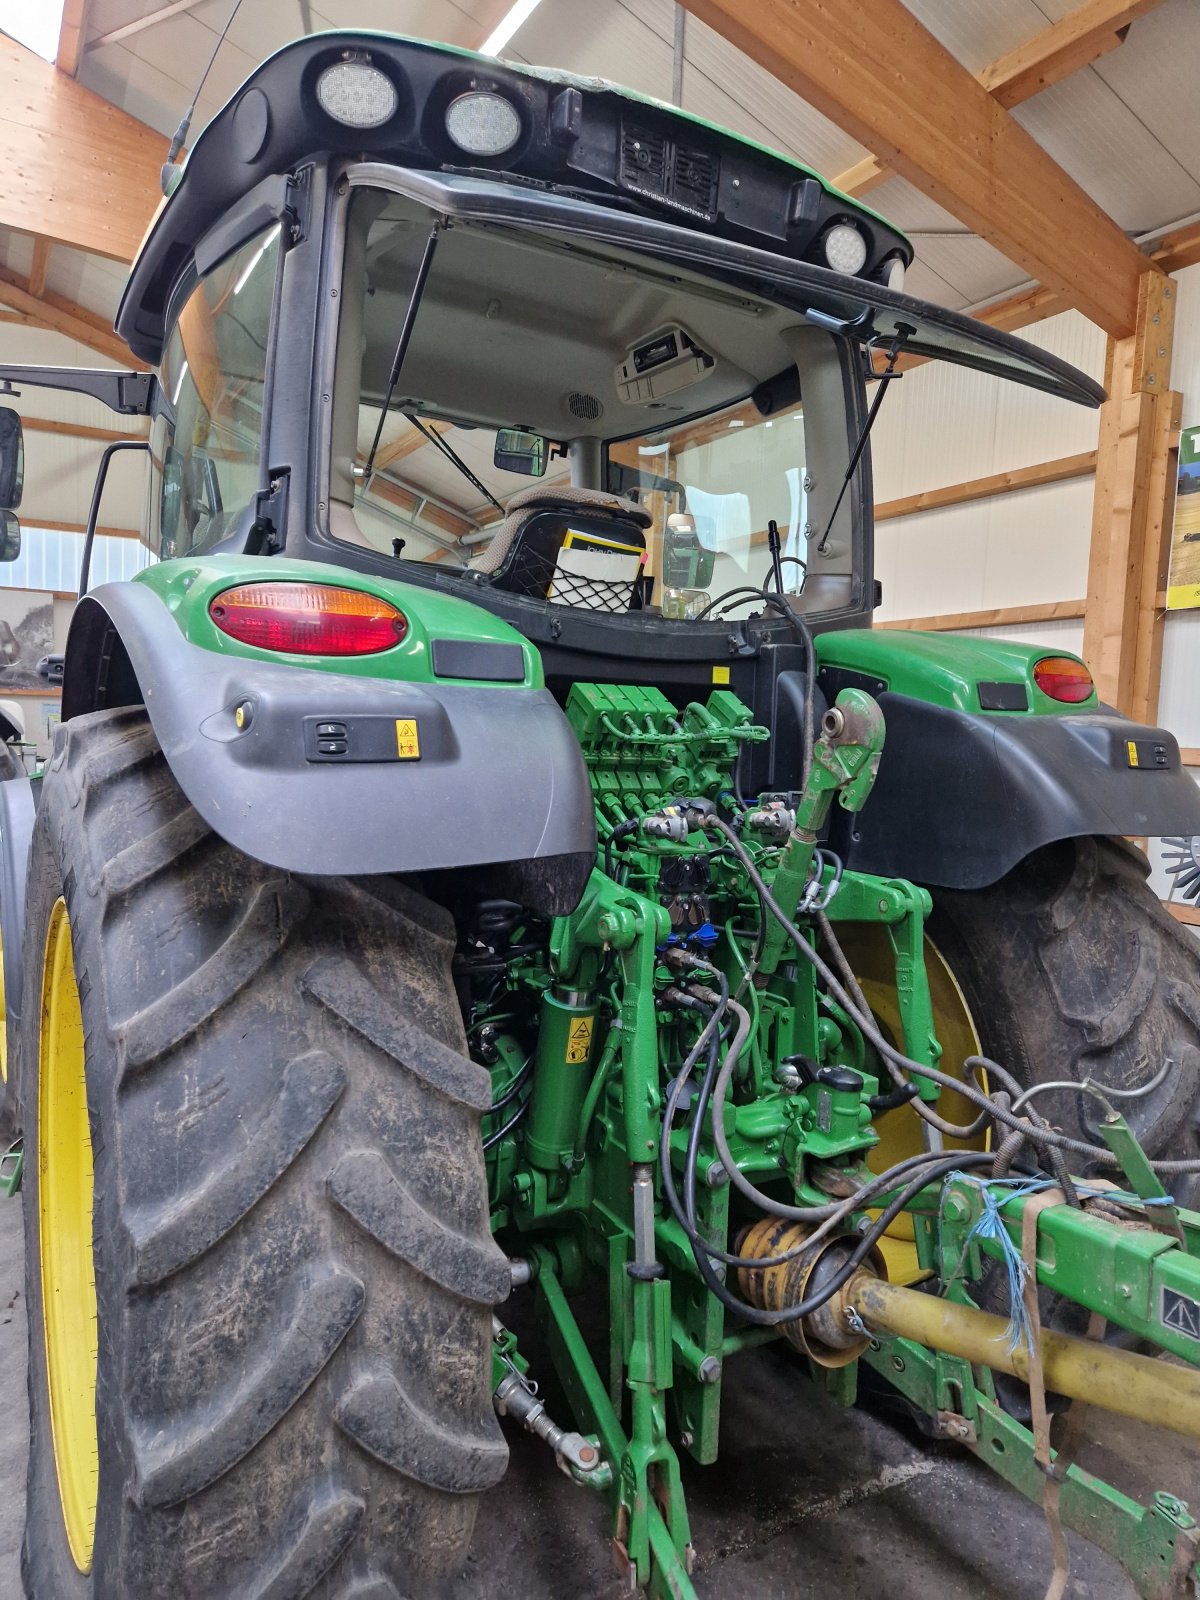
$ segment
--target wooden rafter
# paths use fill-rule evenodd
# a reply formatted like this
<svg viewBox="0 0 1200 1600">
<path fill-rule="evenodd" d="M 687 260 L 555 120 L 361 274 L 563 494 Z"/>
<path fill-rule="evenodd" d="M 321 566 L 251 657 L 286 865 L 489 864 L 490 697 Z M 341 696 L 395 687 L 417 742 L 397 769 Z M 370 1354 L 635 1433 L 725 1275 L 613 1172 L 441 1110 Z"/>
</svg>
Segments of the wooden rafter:
<svg viewBox="0 0 1200 1600">
<path fill-rule="evenodd" d="M 976 78 L 1001 106 L 1011 109 L 1121 45 L 1130 24 L 1160 4 L 1163 0 L 1085 0 L 1084 4 L 984 68 Z M 844 193 L 860 198 L 892 176 L 892 170 L 874 156 L 868 156 L 833 180 Z"/>
<path fill-rule="evenodd" d="M 1156 243 L 1150 257 L 1163 272 L 1174 273 L 1200 262 L 1200 219 L 1163 235 Z"/>
<path fill-rule="evenodd" d="M 826 0 L 682 0 L 683 5 L 891 165 L 898 173 L 1021 266 L 1033 279 L 1065 294 L 1082 313 L 1117 337 L 1130 333 L 1136 320 L 1138 283 L 1147 261 L 1120 229 L 899 0 L 856 0 L 856 4 L 831 4 Z"/>
<path fill-rule="evenodd" d="M 1130 25 L 1160 5 L 1163 0 L 1087 0 L 1082 4 L 984 69 L 979 75 L 980 82 L 1004 106 L 1011 109 L 1120 46 Z"/>
<path fill-rule="evenodd" d="M 0 267 L 0 300 L 33 324 L 60 333 L 129 367 L 145 371 L 143 364 L 134 361 L 128 348 L 105 319 L 83 307 L 51 291 L 46 291 L 41 298 L 30 293 L 28 280 L 6 268 Z"/>
<path fill-rule="evenodd" d="M 89 0 L 66 0 L 63 9 L 55 65 L 58 71 L 71 78 L 77 75 L 82 50 Z"/>
<path fill-rule="evenodd" d="M 126 262 L 132 261 L 161 195 L 158 177 L 166 143 L 160 134 L 95 94 L 11 39 L 0 36 L 0 79 L 6 87 L 0 103 L 0 225 Z"/>
<path fill-rule="evenodd" d="M 1012 626 L 1079 619 L 1084 616 L 1086 602 L 1082 599 L 1037 603 L 956 613 L 947 613 L 877 622 L 874 627 L 892 630 L 953 631 Z"/>
<path fill-rule="evenodd" d="M 22 426 L 25 433 L 45 433 L 82 440 L 107 443 L 147 438 L 146 431 L 127 431 L 84 425 L 60 420 L 30 416 L 22 413 Z"/>
<path fill-rule="evenodd" d="M 1159 274 L 1148 271 L 1141 288 L 1137 329 L 1129 338 L 1109 341 L 1105 386 L 1109 396 L 1101 411 L 1083 651 L 1102 699 L 1138 721 L 1156 721 L 1164 616 L 1159 600 L 1174 487 L 1173 472 L 1182 397 L 1165 387 L 1171 352 L 1176 285 Z"/>
<path fill-rule="evenodd" d="M 28 283 L 28 291 L 35 299 L 42 299 L 46 289 L 46 280 L 52 246 L 52 241 L 39 237 L 34 240 L 32 262 Z"/>
<path fill-rule="evenodd" d="M 1009 492 L 1056 483 L 1090 475 L 1096 470 L 1096 451 L 1087 451 L 946 486 L 878 503 L 874 506 L 874 520 L 878 522 L 1000 495 Z"/>
</svg>

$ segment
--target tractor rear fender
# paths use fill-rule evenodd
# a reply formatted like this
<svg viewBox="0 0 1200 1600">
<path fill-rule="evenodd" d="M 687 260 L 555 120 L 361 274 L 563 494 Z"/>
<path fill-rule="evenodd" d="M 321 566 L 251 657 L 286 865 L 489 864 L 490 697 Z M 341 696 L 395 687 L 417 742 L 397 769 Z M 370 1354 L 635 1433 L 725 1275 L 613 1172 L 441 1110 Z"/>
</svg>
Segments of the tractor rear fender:
<svg viewBox="0 0 1200 1600">
<path fill-rule="evenodd" d="M 1200 790 L 1183 768 L 1177 739 L 1164 729 L 1135 724 L 1108 709 L 1057 715 L 969 712 L 884 690 L 878 698 L 886 720 L 886 739 L 876 783 L 864 809 L 855 816 L 839 811 L 832 840 L 850 867 L 887 876 L 900 876 L 935 887 L 971 890 L 996 882 L 1029 853 L 1056 840 L 1087 835 L 1148 836 L 1200 834 Z"/>
<path fill-rule="evenodd" d="M 373 677 L 357 675 L 207 649 L 188 641 L 168 604 L 146 583 L 102 585 L 82 599 L 73 617 L 65 656 L 63 719 L 103 708 L 142 703 L 174 776 L 195 810 L 220 836 L 248 856 L 293 873 L 354 876 L 475 867 L 489 890 L 555 915 L 576 905 L 595 859 L 594 811 L 583 757 L 563 713 L 546 689 Z M 318 751 L 318 724 L 341 725 L 348 732 L 330 741 L 344 748 Z M 416 739 L 401 743 L 401 724 L 415 724 Z"/>
</svg>

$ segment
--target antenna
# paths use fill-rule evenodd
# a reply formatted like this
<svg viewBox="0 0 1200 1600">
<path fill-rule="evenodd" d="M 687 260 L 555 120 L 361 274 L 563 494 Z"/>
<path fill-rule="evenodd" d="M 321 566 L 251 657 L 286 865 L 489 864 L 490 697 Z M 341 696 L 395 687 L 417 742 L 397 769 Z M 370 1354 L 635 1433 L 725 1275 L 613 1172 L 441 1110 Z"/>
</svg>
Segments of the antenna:
<svg viewBox="0 0 1200 1600">
<path fill-rule="evenodd" d="M 160 183 L 164 196 L 170 195 L 177 180 L 176 160 L 187 139 L 197 102 L 214 64 L 217 55 L 240 9 L 242 0 L 234 0 L 233 7 L 194 92 L 191 101 L 180 122 L 170 143 L 167 159 L 160 172 Z"/>
</svg>

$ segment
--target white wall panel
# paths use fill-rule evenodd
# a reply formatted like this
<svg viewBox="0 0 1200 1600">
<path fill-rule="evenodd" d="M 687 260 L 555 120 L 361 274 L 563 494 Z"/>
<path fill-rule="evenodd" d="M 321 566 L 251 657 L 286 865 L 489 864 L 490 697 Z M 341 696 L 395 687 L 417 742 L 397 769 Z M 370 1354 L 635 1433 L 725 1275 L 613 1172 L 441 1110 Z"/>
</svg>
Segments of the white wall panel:
<svg viewBox="0 0 1200 1600">
<path fill-rule="evenodd" d="M 1091 477 L 1007 493 L 993 498 L 887 520 L 876 527 L 877 574 L 884 586 L 884 603 L 878 614 L 880 620 L 1080 598 L 1086 590 L 1092 485 Z"/>
<path fill-rule="evenodd" d="M 1168 615 L 1165 626 L 1159 711 L 1162 722 L 1171 729 L 1184 746 L 1200 747 L 1200 609 Z"/>
<path fill-rule="evenodd" d="M 962 636 L 1003 639 L 1044 648 L 1049 651 L 1061 650 L 1077 655 L 1081 654 L 1083 637 L 1083 621 L 1068 621 L 1015 625 L 1006 627 L 965 630 L 960 631 Z"/>
</svg>

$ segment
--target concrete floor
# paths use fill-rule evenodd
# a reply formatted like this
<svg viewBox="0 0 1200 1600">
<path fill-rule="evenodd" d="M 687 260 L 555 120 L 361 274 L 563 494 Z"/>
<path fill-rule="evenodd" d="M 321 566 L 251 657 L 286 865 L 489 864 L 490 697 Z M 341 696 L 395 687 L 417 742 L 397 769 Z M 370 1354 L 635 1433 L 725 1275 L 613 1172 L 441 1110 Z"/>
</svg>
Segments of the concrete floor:
<svg viewBox="0 0 1200 1600">
<path fill-rule="evenodd" d="M 969 1456 L 949 1446 L 921 1449 L 893 1424 L 861 1409 L 843 1413 L 815 1392 L 784 1350 L 769 1348 L 747 1353 L 730 1364 L 726 1377 L 721 1461 L 711 1469 L 683 1469 L 698 1560 L 696 1586 L 703 1600 L 879 1600 L 1042 1600 L 1050 1570 L 1049 1542 L 1042 1516 Z M 623 1592 L 612 1574 L 603 1506 L 556 1471 L 542 1445 L 510 1431 L 512 1463 L 507 1479 L 482 1507 L 474 1551 L 454 1600 L 615 1600 Z M 26 1349 L 20 1204 L 0 1202 L 0 1600 L 20 1596 L 19 1553 L 24 1507 L 26 1439 Z M 1083 1463 L 1142 1499 L 1159 1487 L 1200 1501 L 1194 1446 L 1091 1411 Z M 1115 1563 L 1072 1535 L 1071 1600 L 1125 1600 L 1133 1591 Z M 553 1413 L 554 1378 L 535 1369 Z"/>
</svg>

